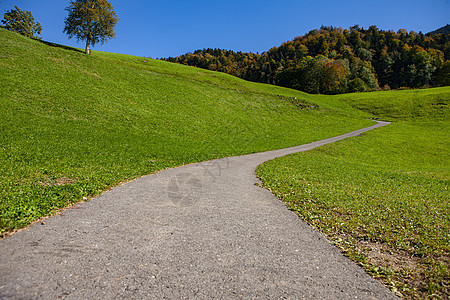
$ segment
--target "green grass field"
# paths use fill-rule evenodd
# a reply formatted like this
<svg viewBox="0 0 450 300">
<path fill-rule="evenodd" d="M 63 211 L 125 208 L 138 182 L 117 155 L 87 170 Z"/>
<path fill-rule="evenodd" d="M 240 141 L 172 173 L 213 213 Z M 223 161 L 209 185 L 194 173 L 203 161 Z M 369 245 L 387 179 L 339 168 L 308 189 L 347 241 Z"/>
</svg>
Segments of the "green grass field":
<svg viewBox="0 0 450 300">
<path fill-rule="evenodd" d="M 300 92 L 268 85 L 247 82 L 228 75 L 145 58 L 116 54 L 94 52 L 92 56 L 86 56 L 79 50 L 32 40 L 0 28 L 0 176 L 0 234 L 25 226 L 34 220 L 52 213 L 58 209 L 98 194 L 125 181 L 166 168 L 194 162 L 291 146 L 336 135 L 373 124 L 361 117 L 360 111 L 348 109 L 340 111 L 317 106 L 314 97 Z"/>
<path fill-rule="evenodd" d="M 362 136 L 349 139 L 325 146 L 309 152 L 291 155 L 268 162 L 260 166 L 257 171 L 265 186 L 285 202 L 287 206 L 314 227 L 322 232 L 351 258 L 365 267 L 367 271 L 406 298 L 449 298 L 450 226 L 449 182 L 450 174 L 449 142 L 450 127 L 448 108 L 450 97 L 450 88 L 428 90 L 383 92 L 345 95 L 335 97 L 380 118 L 395 121 L 390 125 L 367 133 Z"/>
</svg>

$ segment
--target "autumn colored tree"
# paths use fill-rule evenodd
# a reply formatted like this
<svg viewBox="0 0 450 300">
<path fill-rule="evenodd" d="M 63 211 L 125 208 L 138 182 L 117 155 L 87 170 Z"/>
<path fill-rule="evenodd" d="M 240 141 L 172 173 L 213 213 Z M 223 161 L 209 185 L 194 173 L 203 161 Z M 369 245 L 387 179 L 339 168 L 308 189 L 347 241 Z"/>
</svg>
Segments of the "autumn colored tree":
<svg viewBox="0 0 450 300">
<path fill-rule="evenodd" d="M 344 65 L 341 62 L 330 59 L 328 59 L 322 64 L 321 75 L 321 93 L 330 94 L 334 94 L 345 93 L 347 90 L 347 76 L 348 72 Z"/>
<path fill-rule="evenodd" d="M 90 46 L 99 43 L 103 44 L 107 39 L 115 37 L 114 28 L 118 22 L 118 18 L 110 2 L 106 0 L 72 0 L 66 9 L 69 13 L 68 17 L 65 20 L 65 25 L 64 32 L 68 34 L 69 38 L 75 37 L 79 41 L 86 41 L 86 54 L 90 55 Z"/>
<path fill-rule="evenodd" d="M 342 62 L 329 59 L 321 55 L 313 58 L 309 56 L 302 60 L 301 64 L 284 70 L 277 73 L 275 77 L 275 84 L 300 90 L 310 93 L 333 94 L 343 93 L 347 91 L 347 79 L 348 71 Z"/>
<path fill-rule="evenodd" d="M 30 11 L 23 11 L 16 6 L 14 8 L 4 14 L 4 18 L 2 21 L 5 29 L 17 32 L 23 35 L 31 38 L 40 39 L 39 37 L 34 34 L 41 34 L 42 30 L 42 26 L 39 22 L 35 22 L 35 20 Z"/>
</svg>

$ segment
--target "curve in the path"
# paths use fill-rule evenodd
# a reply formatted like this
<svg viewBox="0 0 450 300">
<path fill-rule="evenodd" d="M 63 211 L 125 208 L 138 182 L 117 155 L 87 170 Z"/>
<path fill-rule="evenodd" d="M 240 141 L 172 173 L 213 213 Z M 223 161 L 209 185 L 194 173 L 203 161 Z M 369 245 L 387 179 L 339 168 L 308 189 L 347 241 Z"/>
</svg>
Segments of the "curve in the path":
<svg viewBox="0 0 450 300">
<path fill-rule="evenodd" d="M 380 124 L 337 137 L 297 147 L 200 163 L 167 170 L 129 182 L 46 221 L 44 226 L 37 224 L 0 242 L 0 298 L 25 299 L 110 299 L 115 298 L 134 299 L 396 299 L 392 293 L 365 273 L 362 269 L 345 257 L 321 235 L 288 210 L 268 191 L 256 186 L 255 168 L 264 161 L 295 152 L 308 150 L 387 124 Z"/>
</svg>

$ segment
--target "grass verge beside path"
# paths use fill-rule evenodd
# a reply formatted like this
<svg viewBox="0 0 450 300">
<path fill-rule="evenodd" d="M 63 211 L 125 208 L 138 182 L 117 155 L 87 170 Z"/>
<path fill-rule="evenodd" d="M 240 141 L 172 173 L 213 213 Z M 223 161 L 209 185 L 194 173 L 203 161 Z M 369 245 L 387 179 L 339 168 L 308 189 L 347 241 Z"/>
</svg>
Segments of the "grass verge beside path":
<svg viewBox="0 0 450 300">
<path fill-rule="evenodd" d="M 419 122 L 407 121 L 394 122 L 388 126 L 365 133 L 362 137 L 351 138 L 310 151 L 280 158 L 266 163 L 258 167 L 257 173 L 264 185 L 307 222 L 322 232 L 349 257 L 360 264 L 374 277 L 382 281 L 396 293 L 406 298 L 450 298 L 449 286 L 450 282 L 450 228 L 449 179 L 450 175 L 449 142 L 450 125 L 448 121 L 423 120 Z"/>
</svg>

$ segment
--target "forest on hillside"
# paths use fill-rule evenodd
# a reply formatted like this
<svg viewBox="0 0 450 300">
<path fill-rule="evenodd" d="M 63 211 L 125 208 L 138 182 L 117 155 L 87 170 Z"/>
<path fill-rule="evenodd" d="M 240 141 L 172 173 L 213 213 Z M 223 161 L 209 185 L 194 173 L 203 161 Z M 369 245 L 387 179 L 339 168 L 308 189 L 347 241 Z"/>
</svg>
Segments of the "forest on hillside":
<svg viewBox="0 0 450 300">
<path fill-rule="evenodd" d="M 250 81 L 273 84 L 301 90 L 310 93 L 334 94 L 377 90 L 381 89 L 420 88 L 450 85 L 450 34 L 434 33 L 425 34 L 401 29 L 397 32 L 381 30 L 374 26 L 364 29 L 356 25 L 347 29 L 332 27 L 322 27 L 292 40 L 261 54 L 238 52 L 220 49 L 204 49 L 165 60 L 186 65 L 227 73 Z"/>
</svg>

